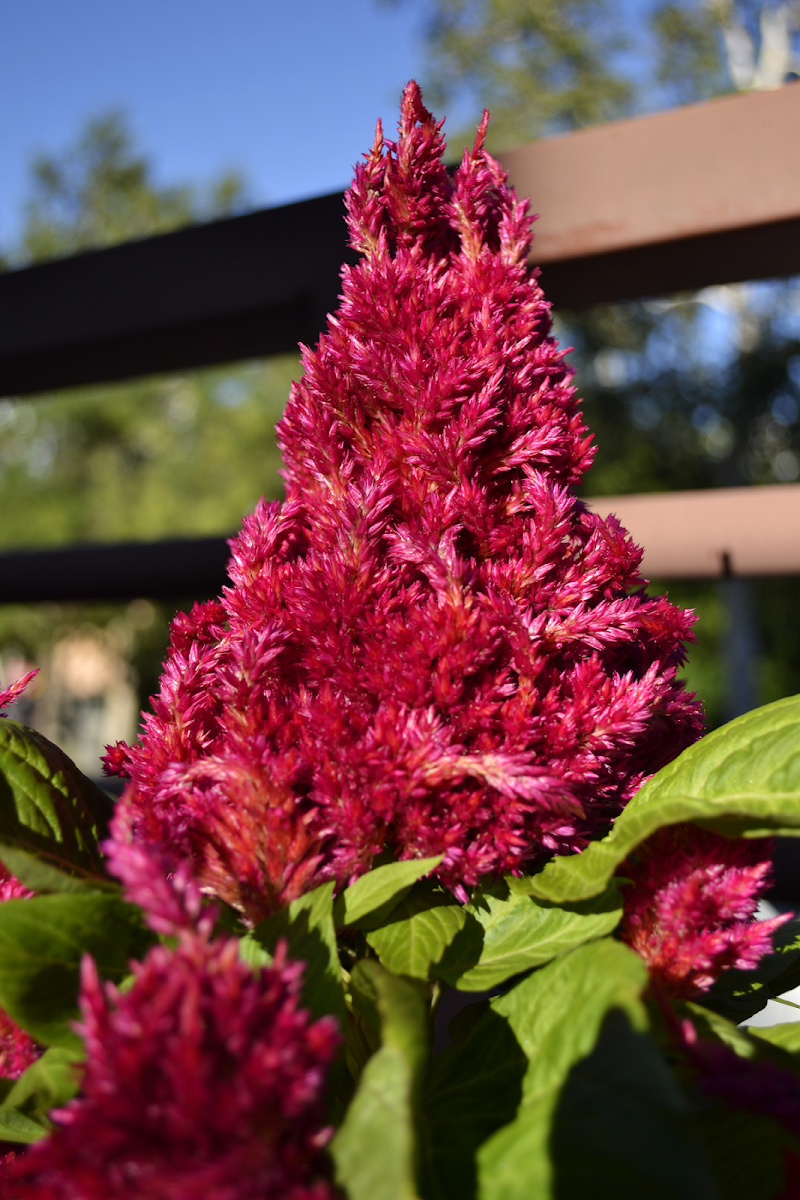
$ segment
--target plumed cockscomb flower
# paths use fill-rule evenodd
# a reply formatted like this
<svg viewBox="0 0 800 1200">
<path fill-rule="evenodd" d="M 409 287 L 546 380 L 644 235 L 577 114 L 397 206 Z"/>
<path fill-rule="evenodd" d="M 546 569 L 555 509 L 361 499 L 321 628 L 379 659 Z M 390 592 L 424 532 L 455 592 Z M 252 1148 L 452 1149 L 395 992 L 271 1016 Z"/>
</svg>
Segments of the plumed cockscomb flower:
<svg viewBox="0 0 800 1200">
<path fill-rule="evenodd" d="M 620 875 L 632 881 L 624 887 L 624 915 L 619 935 L 646 961 L 652 978 L 667 995 L 689 998 L 707 990 L 722 971 L 729 968 L 752 969 L 772 948 L 772 934 L 791 914 L 762 921 L 754 920 L 758 901 L 770 884 L 772 839 L 728 839 L 691 825 L 676 825 L 662 829 L 644 842 L 620 869 Z"/>
<path fill-rule="evenodd" d="M 0 690 L 0 710 L 15 702 L 20 696 L 34 677 L 38 674 L 39 668 L 34 668 L 5 689 Z M 4 717 L 6 714 L 0 711 L 0 717 Z"/>
<path fill-rule="evenodd" d="M 444 167 L 442 133 L 411 83 L 404 92 L 397 142 L 377 136 L 347 195 L 347 220 L 360 265 L 344 268 L 341 302 L 315 350 L 304 350 L 304 377 L 293 390 L 278 431 L 285 464 L 286 501 L 260 504 L 232 545 L 231 584 L 222 598 L 176 620 L 161 685 L 136 747 L 114 747 L 108 765 L 131 779 L 120 809 L 135 815 L 120 838 L 158 843 L 192 864 L 203 886 L 256 919 L 322 881 L 357 877 L 387 848 L 397 859 L 445 854 L 437 875 L 459 895 L 485 874 L 530 869 L 554 853 L 571 853 L 604 832 L 643 780 L 699 735 L 700 711 L 676 679 L 693 616 L 643 592 L 639 551 L 616 520 L 591 514 L 572 492 L 593 458 L 564 356 L 551 336 L 550 307 L 527 264 L 532 222 L 483 145 L 487 118 L 454 177 Z"/>
<path fill-rule="evenodd" d="M 48 1138 L 36 1144 L 9 1169 L 15 1200 L 258 1200 L 333 1200 L 334 1192 L 325 1175 L 319 1152 L 327 1140 L 322 1103 L 323 1082 L 339 1038 L 333 1017 L 313 1022 L 297 1002 L 302 965 L 286 963 L 279 952 L 273 966 L 254 973 L 239 960 L 236 940 L 209 941 L 185 934 L 174 951 L 160 945 L 133 967 L 135 983 L 122 995 L 112 985 L 101 986 L 91 959 L 84 960 L 81 1027 L 87 1051 L 80 1096 L 50 1115 L 56 1126 Z"/>
</svg>

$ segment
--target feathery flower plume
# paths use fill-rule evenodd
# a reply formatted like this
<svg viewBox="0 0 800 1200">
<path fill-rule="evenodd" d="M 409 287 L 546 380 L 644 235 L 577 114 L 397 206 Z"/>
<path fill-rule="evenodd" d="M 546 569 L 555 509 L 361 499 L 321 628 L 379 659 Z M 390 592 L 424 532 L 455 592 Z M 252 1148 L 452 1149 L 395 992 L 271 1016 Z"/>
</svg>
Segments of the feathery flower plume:
<svg viewBox="0 0 800 1200">
<path fill-rule="evenodd" d="M 99 981 L 91 959 L 84 960 L 81 1027 L 87 1051 L 80 1097 L 50 1114 L 56 1129 L 8 1168 L 14 1200 L 270 1200 L 334 1200 L 334 1190 L 325 1177 L 319 1153 L 330 1132 L 323 1127 L 322 1086 L 339 1037 L 332 1017 L 311 1024 L 308 1013 L 297 1005 L 302 965 L 287 963 L 280 952 L 272 966 L 255 973 L 237 958 L 238 944 L 234 939 L 211 942 L 186 934 L 175 950 L 155 946 L 141 964 L 133 964 L 135 983 L 125 995 Z"/>
<path fill-rule="evenodd" d="M 708 989 L 721 972 L 732 967 L 750 970 L 772 949 L 772 934 L 791 914 L 760 921 L 754 919 L 758 901 L 770 884 L 772 839 L 728 839 L 689 824 L 666 827 L 647 839 L 620 868 L 620 875 L 631 880 L 624 889 L 624 914 L 619 935 L 645 960 L 652 978 L 668 996 L 690 998 Z"/>
<path fill-rule="evenodd" d="M 199 883 L 255 920 L 328 878 L 343 882 L 362 874 L 386 847 L 398 858 L 446 855 L 437 875 L 460 896 L 486 874 L 531 869 L 553 854 L 574 852 L 605 831 L 641 782 L 700 734 L 700 710 L 676 679 L 693 616 L 643 592 L 639 552 L 616 520 L 591 514 L 572 492 L 594 455 L 562 353 L 551 335 L 550 308 L 527 264 L 532 222 L 484 145 L 488 114 L 452 179 L 444 166 L 442 133 L 412 82 L 403 95 L 397 142 L 385 141 L 380 127 L 345 199 L 351 243 L 363 255 L 358 266 L 344 268 L 341 300 L 315 350 L 303 349 L 304 368 L 279 427 L 287 495 L 284 504 L 261 502 L 232 544 L 231 585 L 221 598 L 176 619 L 160 688 L 137 745 L 109 750 L 108 768 L 129 777 L 111 849 L 112 867 L 132 878 L 131 840 L 166 847 L 174 862 L 191 861 Z"/>
<path fill-rule="evenodd" d="M 34 668 L 8 687 L 0 691 L 0 710 L 15 702 L 38 672 L 39 668 Z M 0 712 L 0 717 L 5 717 L 6 713 Z"/>
</svg>

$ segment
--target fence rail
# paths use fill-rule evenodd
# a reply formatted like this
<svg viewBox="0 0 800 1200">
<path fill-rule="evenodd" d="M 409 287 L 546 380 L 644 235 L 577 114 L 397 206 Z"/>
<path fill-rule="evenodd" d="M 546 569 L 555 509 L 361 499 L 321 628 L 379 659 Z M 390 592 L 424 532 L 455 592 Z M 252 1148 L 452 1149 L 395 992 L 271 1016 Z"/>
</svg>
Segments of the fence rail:
<svg viewBox="0 0 800 1200">
<path fill-rule="evenodd" d="M 800 156 L 795 151 L 800 118 L 799 83 L 773 92 L 735 96 L 529 144 L 502 156 L 512 182 L 542 215 L 530 260 L 541 267 L 544 289 L 557 308 L 576 309 L 600 302 L 658 295 L 717 284 L 800 273 Z M 346 246 L 341 194 L 333 194 L 0 274 L 0 395 L 31 396 L 56 389 L 235 361 L 294 349 L 298 341 L 314 342 L 336 300 L 341 264 L 353 258 Z M 0 554 L 0 601 L 120 598 L 132 595 L 170 596 L 216 592 L 223 578 L 224 538 Z M 647 568 L 662 578 L 691 576 L 702 558 L 705 574 L 755 561 L 738 532 L 738 549 L 708 555 L 707 496 L 643 498 L 638 512 L 649 512 Z M 789 489 L 748 489 L 778 528 L 785 530 Z M 800 571 L 797 547 L 788 533 L 770 559 L 770 574 Z M 678 554 L 666 569 L 656 570 L 659 540 L 681 515 Z M 634 536 L 640 518 L 630 514 Z M 718 494 L 717 506 L 734 503 Z M 618 498 L 628 508 L 635 498 Z"/>
</svg>

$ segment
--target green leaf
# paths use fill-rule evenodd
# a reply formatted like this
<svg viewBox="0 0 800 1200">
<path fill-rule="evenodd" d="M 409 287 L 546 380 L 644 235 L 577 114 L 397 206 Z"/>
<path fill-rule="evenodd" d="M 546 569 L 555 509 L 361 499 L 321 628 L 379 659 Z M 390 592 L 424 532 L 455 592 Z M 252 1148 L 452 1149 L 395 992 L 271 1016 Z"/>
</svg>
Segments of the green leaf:
<svg viewBox="0 0 800 1200">
<path fill-rule="evenodd" d="M 429 1200 L 471 1200 L 476 1190 L 476 1151 L 493 1133 L 514 1120 L 522 1095 L 522 1081 L 527 1069 L 528 1061 L 506 1019 L 495 1012 L 487 1002 L 483 1005 L 470 1005 L 451 1022 L 451 1031 L 460 1017 L 464 1025 L 473 1020 L 464 1040 L 446 1048 L 428 1064 L 423 1079 L 421 1100 L 423 1137 L 421 1150 L 422 1194 Z M 472 1009 L 480 1009 L 474 1020 Z"/>
<path fill-rule="evenodd" d="M 771 1200 L 784 1194 L 785 1150 L 791 1148 L 797 1151 L 797 1144 L 777 1120 L 725 1104 L 701 1105 L 693 1115 L 693 1128 L 696 1139 L 703 1148 L 707 1162 L 724 1200 Z"/>
<path fill-rule="evenodd" d="M 60 1047 L 51 1047 L 37 1061 L 33 1063 L 13 1085 L 0 1107 L 0 1123 L 7 1114 L 14 1112 L 39 1124 L 39 1136 L 49 1128 L 48 1114 L 52 1109 L 66 1104 L 79 1090 L 80 1074 L 77 1065 L 83 1056 L 73 1050 Z"/>
<path fill-rule="evenodd" d="M 447 1048 L 428 1065 L 423 1084 L 424 1141 L 422 1161 L 426 1200 L 470 1200 L 475 1194 L 481 1155 L 490 1154 L 496 1138 L 509 1134 L 513 1151 L 523 1108 L 529 1123 L 538 1112 L 538 1151 L 526 1162 L 523 1189 L 509 1191 L 509 1196 L 546 1197 L 551 1173 L 548 1145 L 557 1093 L 573 1064 L 591 1052 L 608 1009 L 615 1006 L 628 1013 L 636 1028 L 643 1028 L 648 1018 L 639 997 L 648 977 L 643 962 L 626 947 L 607 938 L 577 948 L 531 974 L 504 995 L 495 999 L 471 1027 L 464 1041 Z M 500 1167 L 487 1167 L 487 1178 Z"/>
<path fill-rule="evenodd" d="M 432 965 L 438 963 L 447 947 L 463 927 L 467 918 L 463 905 L 455 904 L 449 893 L 427 881 L 422 881 L 414 886 L 408 896 L 394 908 L 388 923 L 366 934 L 367 943 L 375 950 L 384 966 L 396 974 L 428 979 Z"/>
<path fill-rule="evenodd" d="M 279 940 L 285 940 L 289 957 L 305 963 L 302 992 L 303 1002 L 316 1018 L 331 1013 L 341 1018 L 344 1013 L 344 995 L 332 913 L 334 884 L 330 882 L 301 897 L 260 923 L 240 943 L 240 954 L 253 966 L 270 964 Z"/>
<path fill-rule="evenodd" d="M 27 885 L 40 891 L 73 890 L 85 881 L 95 888 L 106 879 L 98 843 L 112 809 L 110 800 L 75 765 L 61 750 L 37 732 L 4 718 L 0 723 L 0 857 L 9 869 Z"/>
<path fill-rule="evenodd" d="M 632 1028 L 628 1015 L 614 1008 L 608 1013 L 593 1051 L 572 1067 L 554 1105 L 548 1148 L 552 1160 L 553 1192 L 561 1200 L 615 1200 L 619 1197 L 646 1197 L 650 1200 L 712 1200 L 719 1193 L 701 1145 L 694 1139 L 692 1106 L 682 1092 L 650 1034 Z"/>
<path fill-rule="evenodd" d="M 338 1183 L 345 1189 L 350 1200 L 416 1200 L 418 1192 L 416 1182 L 417 1137 L 415 1127 L 415 1099 L 417 1084 L 427 1053 L 426 1006 L 421 992 L 411 983 L 395 977 L 375 962 L 364 960 L 356 965 L 352 976 L 355 989 L 374 996 L 380 1019 L 382 1045 L 364 1067 L 357 1091 L 331 1147 Z"/>
<path fill-rule="evenodd" d="M 385 921 L 397 904 L 407 896 L 414 883 L 439 865 L 444 855 L 422 859 L 412 859 L 380 866 L 362 876 L 340 894 L 334 907 L 334 920 L 336 928 L 350 928 L 373 929 Z"/>
<path fill-rule="evenodd" d="M 0 905 L 0 1006 L 22 1027 L 41 1043 L 79 1048 L 81 1042 L 68 1025 L 78 1014 L 79 970 L 83 954 L 91 954 L 101 976 L 117 982 L 127 975 L 129 958 L 140 958 L 155 938 L 143 925 L 140 911 L 113 894 L 87 894 L 40 896 L 25 900 L 10 900 Z"/>
<path fill-rule="evenodd" d="M 626 947 L 608 938 L 581 946 L 534 973 L 492 1004 L 492 1010 L 506 1019 L 528 1062 L 522 1082 L 522 1101 L 516 1118 L 486 1141 L 477 1152 L 480 1200 L 519 1200 L 551 1195 L 553 1172 L 550 1144 L 559 1092 L 571 1068 L 593 1050 L 607 1012 L 616 1007 L 626 1014 L 635 1031 L 644 1031 L 648 1020 L 639 996 L 646 983 L 646 970 L 641 960 Z"/>
<path fill-rule="evenodd" d="M 703 1146 L 712 1171 L 726 1200 L 770 1200 L 781 1192 L 784 1169 L 784 1152 L 787 1147 L 798 1147 L 790 1132 L 774 1118 L 738 1109 L 728 1102 L 705 1097 L 693 1113 L 693 1126 L 697 1139 Z M 679 1017 L 690 1019 L 700 1038 L 720 1041 L 740 1057 L 750 1060 L 767 1060 L 790 1072 L 800 1073 L 800 1066 L 784 1048 L 755 1036 L 760 1031 L 741 1028 L 717 1013 L 695 1002 L 674 1002 L 673 1007 Z"/>
<path fill-rule="evenodd" d="M 30 889 L 38 894 L 51 894 L 64 892 L 77 893 L 104 891 L 121 895 L 121 886 L 114 880 L 86 875 L 70 874 L 58 869 L 46 860 L 19 848 L 0 844 L 0 859 L 9 871 Z"/>
<path fill-rule="evenodd" d="M 749 1031 L 752 1035 L 782 1049 L 791 1054 L 800 1054 L 800 1021 L 796 1022 L 787 1022 L 772 1026 L 764 1027 L 751 1027 Z"/>
<path fill-rule="evenodd" d="M 490 990 L 515 975 L 541 965 L 581 944 L 603 937 L 615 928 L 622 916 L 622 900 L 616 884 L 610 885 L 602 895 L 578 904 L 558 906 L 540 901 L 529 895 L 511 892 L 506 882 L 478 893 L 466 910 L 464 926 L 447 948 L 433 973 L 459 990 L 470 991 Z"/>
<path fill-rule="evenodd" d="M 14 1109 L 6 1110 L 0 1109 L 0 1140 L 4 1141 L 28 1144 L 38 1141 L 47 1135 L 48 1129 L 45 1125 L 28 1117 Z"/>
<path fill-rule="evenodd" d="M 554 858 L 531 882 L 536 895 L 560 903 L 585 899 L 603 890 L 616 868 L 638 844 L 662 826 L 691 820 L 724 835 L 753 837 L 777 834 L 800 836 L 800 697 L 794 696 L 754 710 L 706 736 L 665 767 L 642 786 L 618 818 L 609 836 L 588 846 L 581 854 Z"/>
<path fill-rule="evenodd" d="M 647 1028 L 647 1014 L 639 998 L 647 980 L 647 971 L 641 959 L 627 947 L 612 939 L 606 938 L 579 947 L 539 970 L 492 1003 L 493 1010 L 507 1019 L 528 1060 L 523 1095 L 529 1097 L 563 1080 L 570 1067 L 592 1050 L 606 1012 L 615 1006 L 627 1013 L 636 1029 Z"/>
<path fill-rule="evenodd" d="M 764 956 L 755 968 L 744 970 L 732 968 L 724 972 L 699 1002 L 705 1006 L 737 1023 L 745 1021 L 765 1007 L 769 999 L 776 998 L 800 985 L 800 920 L 796 918 L 779 927 L 773 935 L 773 953 Z"/>
</svg>

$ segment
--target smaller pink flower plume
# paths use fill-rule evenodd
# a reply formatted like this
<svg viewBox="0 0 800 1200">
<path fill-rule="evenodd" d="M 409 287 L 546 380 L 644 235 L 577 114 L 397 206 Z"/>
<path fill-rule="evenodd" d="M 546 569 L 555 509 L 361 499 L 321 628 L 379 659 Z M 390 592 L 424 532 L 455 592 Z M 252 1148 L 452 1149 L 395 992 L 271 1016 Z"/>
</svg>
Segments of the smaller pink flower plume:
<svg viewBox="0 0 800 1200">
<path fill-rule="evenodd" d="M 330 1133 L 324 1126 L 322 1096 L 326 1073 L 339 1039 L 332 1017 L 313 1022 L 297 1002 L 303 965 L 287 962 L 279 951 L 272 967 L 254 972 L 239 960 L 236 940 L 209 941 L 185 934 L 176 950 L 155 946 L 141 964 L 133 964 L 135 983 L 125 994 L 100 984 L 92 960 L 84 960 L 81 1027 L 88 1051 L 80 1096 L 52 1114 L 56 1129 L 8 1168 L 14 1200 L 242 1200 L 333 1200 L 334 1194 L 319 1154 Z"/>
<path fill-rule="evenodd" d="M 689 999 L 708 989 L 723 970 L 731 968 L 753 969 L 764 955 L 772 951 L 772 933 L 789 918 L 789 914 L 762 921 L 754 920 L 758 901 L 770 884 L 772 840 L 768 839 L 727 839 L 688 823 L 663 828 L 638 847 L 634 854 L 620 867 L 619 874 L 632 881 L 624 887 L 624 915 L 619 934 L 645 960 L 652 978 L 667 995 Z"/>
<path fill-rule="evenodd" d="M 8 687 L 0 691 L 0 710 L 8 706 L 18 699 L 32 679 L 37 675 L 39 668 L 34 668 Z M 0 712 L 0 716 L 5 716 L 5 713 Z"/>
</svg>

